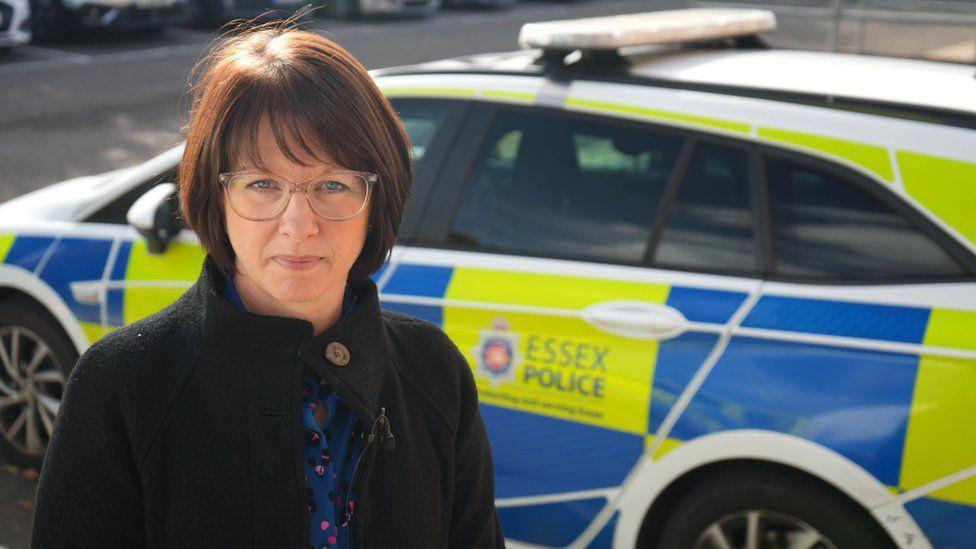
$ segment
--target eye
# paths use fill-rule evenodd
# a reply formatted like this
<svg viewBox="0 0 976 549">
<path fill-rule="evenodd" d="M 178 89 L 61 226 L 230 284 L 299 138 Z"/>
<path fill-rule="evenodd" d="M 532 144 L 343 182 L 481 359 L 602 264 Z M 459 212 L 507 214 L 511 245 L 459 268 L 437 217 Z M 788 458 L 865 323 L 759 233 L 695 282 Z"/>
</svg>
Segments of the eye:
<svg viewBox="0 0 976 549">
<path fill-rule="evenodd" d="M 258 190 L 274 190 L 278 188 L 278 185 L 275 181 L 267 179 L 261 179 L 254 181 L 247 184 L 247 189 Z"/>
<path fill-rule="evenodd" d="M 331 193 L 336 193 L 348 191 L 349 187 L 340 181 L 334 180 L 326 180 L 321 182 L 317 186 L 317 190 L 319 190 Z"/>
</svg>

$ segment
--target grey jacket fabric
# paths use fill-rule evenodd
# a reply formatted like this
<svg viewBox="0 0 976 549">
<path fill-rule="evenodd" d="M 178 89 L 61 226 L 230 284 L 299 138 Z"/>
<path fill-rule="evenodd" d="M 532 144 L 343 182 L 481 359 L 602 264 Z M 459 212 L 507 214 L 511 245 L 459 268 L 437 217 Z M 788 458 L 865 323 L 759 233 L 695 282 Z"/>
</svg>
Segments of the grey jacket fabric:
<svg viewBox="0 0 976 549">
<path fill-rule="evenodd" d="M 300 388 L 307 367 L 315 369 L 357 415 L 364 448 L 353 485 L 358 498 L 353 520 L 356 547 L 505 547 L 494 504 L 492 459 L 471 370 L 458 349 L 436 324 L 380 309 L 376 285 L 367 278 L 351 280 L 358 305 L 326 332 L 313 337 L 311 323 L 298 319 L 260 315 L 237 309 L 221 297 L 222 275 L 208 255 L 198 281 L 166 309 L 110 333 L 86 350 L 71 373 L 39 480 L 31 547 L 308 547 L 310 535 L 305 492 Z"/>
</svg>

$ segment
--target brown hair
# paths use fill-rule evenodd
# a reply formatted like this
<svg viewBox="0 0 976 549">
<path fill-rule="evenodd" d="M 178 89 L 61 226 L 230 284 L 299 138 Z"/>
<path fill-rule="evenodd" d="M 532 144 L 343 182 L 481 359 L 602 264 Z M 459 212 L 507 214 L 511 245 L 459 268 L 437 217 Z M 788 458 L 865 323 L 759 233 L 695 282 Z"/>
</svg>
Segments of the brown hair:
<svg viewBox="0 0 976 549">
<path fill-rule="evenodd" d="M 296 143 L 299 152 L 325 162 L 324 154 L 345 168 L 377 173 L 378 179 L 371 196 L 369 229 L 362 251 L 352 267 L 350 276 L 366 276 L 380 268 L 394 245 L 413 180 L 409 139 L 398 116 L 374 83 L 366 68 L 342 46 L 318 33 L 294 28 L 292 19 L 251 27 L 219 44 L 196 64 L 191 74 L 204 70 L 193 90 L 186 144 L 179 170 L 179 196 L 185 223 L 197 233 L 201 244 L 225 274 L 233 273 L 235 256 L 227 234 L 219 173 L 230 169 L 243 153 L 264 169 L 254 136 L 263 117 L 267 116 L 278 147 L 293 162 L 303 164 L 288 142 Z"/>
</svg>

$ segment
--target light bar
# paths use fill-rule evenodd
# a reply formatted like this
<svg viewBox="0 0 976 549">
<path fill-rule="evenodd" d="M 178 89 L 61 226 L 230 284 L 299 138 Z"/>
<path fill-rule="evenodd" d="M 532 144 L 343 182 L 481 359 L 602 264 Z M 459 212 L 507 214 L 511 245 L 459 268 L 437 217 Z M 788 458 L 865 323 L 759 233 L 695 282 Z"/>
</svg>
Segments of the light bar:
<svg viewBox="0 0 976 549">
<path fill-rule="evenodd" d="M 538 48 L 552 50 L 615 50 L 621 47 L 677 43 L 751 35 L 774 30 L 776 26 L 775 13 L 766 10 L 748 9 L 699 8 L 662 11 L 536 23 L 528 23 L 522 26 L 518 40 L 521 49 Z"/>
</svg>

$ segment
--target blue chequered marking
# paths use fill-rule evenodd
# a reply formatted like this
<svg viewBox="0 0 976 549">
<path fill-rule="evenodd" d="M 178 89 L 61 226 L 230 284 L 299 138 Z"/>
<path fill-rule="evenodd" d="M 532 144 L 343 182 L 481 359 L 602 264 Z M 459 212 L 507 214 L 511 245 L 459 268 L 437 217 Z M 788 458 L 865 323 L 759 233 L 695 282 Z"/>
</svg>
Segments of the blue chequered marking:
<svg viewBox="0 0 976 549">
<path fill-rule="evenodd" d="M 396 270 L 384 289 L 384 293 L 407 295 L 425 297 L 440 298 L 444 297 L 454 269 L 449 267 L 428 266 L 413 264 L 402 264 L 397 266 Z"/>
<path fill-rule="evenodd" d="M 70 288 L 70 282 L 101 280 L 113 241 L 108 239 L 63 238 L 57 244 L 40 274 L 41 278 L 58 293 L 79 320 L 94 323 L 101 323 L 100 306 L 80 303 L 75 300 Z"/>
<path fill-rule="evenodd" d="M 611 518 L 587 547 L 590 549 L 609 549 L 613 547 L 614 533 L 617 520 L 619 516 L 619 511 L 615 511 Z"/>
<path fill-rule="evenodd" d="M 386 260 L 377 271 L 369 276 L 373 281 L 374 283 L 378 282 L 385 272 L 389 265 L 389 260 Z"/>
<path fill-rule="evenodd" d="M 881 305 L 829 300 L 821 300 L 776 296 L 763 296 L 745 319 L 742 325 L 748 327 L 883 340 L 910 343 L 922 343 L 931 310 L 922 308 Z"/>
<path fill-rule="evenodd" d="M 744 293 L 677 286 L 673 286 L 670 291 L 666 304 L 678 310 L 690 321 L 724 324 L 729 321 L 736 310 L 748 295 Z"/>
<path fill-rule="evenodd" d="M 28 271 L 33 272 L 48 249 L 54 242 L 55 238 L 49 237 L 17 236 L 10 248 L 3 263 L 16 265 Z"/>
<path fill-rule="evenodd" d="M 492 449 L 496 483 L 496 498 L 506 498 L 557 493 L 619 486 L 643 451 L 644 437 L 570 421 L 519 411 L 482 403 L 481 412 L 486 424 Z"/>
<path fill-rule="evenodd" d="M 668 436 L 684 441 L 713 432 L 732 429 L 764 429 L 798 436 L 834 450 L 863 467 L 886 485 L 898 485 L 905 435 L 919 359 L 913 355 L 741 337 L 735 337 Z"/>
<path fill-rule="evenodd" d="M 503 532 L 506 538 L 523 542 L 554 547 L 564 547 L 577 538 L 595 517 L 607 501 L 602 498 L 591 498 L 591 499 L 512 507 L 501 507 L 497 509 Z"/>
<path fill-rule="evenodd" d="M 399 303 L 385 301 L 381 301 L 382 309 L 399 312 L 417 317 L 433 322 L 439 326 L 443 326 L 443 308 L 439 306 Z"/>
<path fill-rule="evenodd" d="M 124 305 L 125 291 L 122 289 L 113 289 L 107 292 L 107 323 L 112 326 L 122 326 L 125 324 L 124 319 Z M 126 273 L 132 246 L 132 242 L 127 240 L 121 241 L 117 256 L 110 275 L 111 280 L 125 280 Z"/>
<path fill-rule="evenodd" d="M 708 356 L 718 339 L 718 334 L 688 332 L 676 338 L 660 342 L 657 360 L 654 372 L 649 421 L 649 433 L 655 433 L 692 377 Z"/>
<path fill-rule="evenodd" d="M 949 502 L 931 498 L 921 498 L 907 503 L 905 507 L 919 525 L 934 547 L 941 549 L 970 549 L 974 547 L 973 529 L 976 524 L 976 506 L 972 506 Z"/>
</svg>

